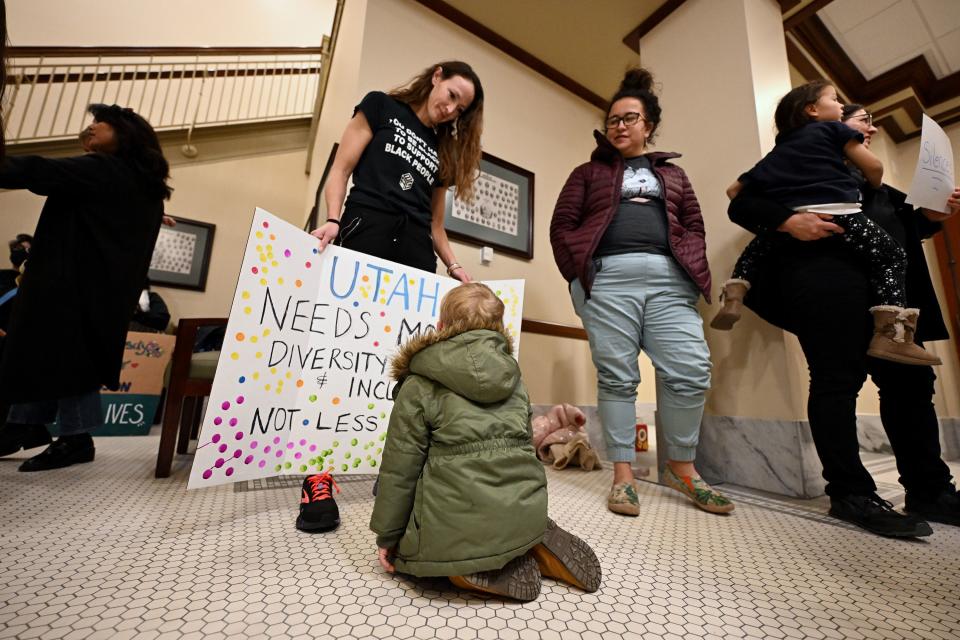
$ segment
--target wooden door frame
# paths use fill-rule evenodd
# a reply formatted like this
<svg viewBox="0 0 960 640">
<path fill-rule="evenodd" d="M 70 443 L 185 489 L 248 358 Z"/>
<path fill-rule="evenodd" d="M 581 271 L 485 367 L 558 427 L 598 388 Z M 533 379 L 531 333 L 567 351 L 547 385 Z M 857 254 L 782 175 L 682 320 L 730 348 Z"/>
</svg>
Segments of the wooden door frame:
<svg viewBox="0 0 960 640">
<path fill-rule="evenodd" d="M 960 263 L 960 216 L 954 216 L 943 223 L 943 230 L 934 236 L 934 241 L 941 280 L 945 293 L 948 315 L 947 322 L 958 358 L 960 358 Z"/>
</svg>

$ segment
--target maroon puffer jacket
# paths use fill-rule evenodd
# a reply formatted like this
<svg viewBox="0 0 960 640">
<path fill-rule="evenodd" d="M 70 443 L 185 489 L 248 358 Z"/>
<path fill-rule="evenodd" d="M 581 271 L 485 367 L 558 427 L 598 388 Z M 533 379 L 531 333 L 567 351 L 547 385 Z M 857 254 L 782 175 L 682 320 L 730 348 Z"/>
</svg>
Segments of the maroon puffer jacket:
<svg viewBox="0 0 960 640">
<path fill-rule="evenodd" d="M 592 257 L 603 234 L 612 220 L 619 205 L 625 163 L 618 150 L 600 133 L 594 131 L 598 144 L 589 162 L 577 167 L 570 175 L 559 196 L 550 226 L 550 236 L 556 262 L 563 276 L 568 282 L 578 277 L 588 299 L 595 274 Z M 665 197 L 670 248 L 674 257 L 701 291 L 707 302 L 711 301 L 711 277 L 707 260 L 704 225 L 699 204 L 685 171 L 667 161 L 681 156 L 677 153 L 654 152 L 645 154 L 660 182 Z"/>
</svg>

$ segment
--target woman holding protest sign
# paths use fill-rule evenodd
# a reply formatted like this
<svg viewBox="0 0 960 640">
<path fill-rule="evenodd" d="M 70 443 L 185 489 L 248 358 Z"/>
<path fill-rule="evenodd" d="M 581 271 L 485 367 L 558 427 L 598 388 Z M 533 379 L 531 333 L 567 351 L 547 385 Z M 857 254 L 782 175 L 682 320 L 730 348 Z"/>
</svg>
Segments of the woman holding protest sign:
<svg viewBox="0 0 960 640">
<path fill-rule="evenodd" d="M 444 220 L 447 189 L 453 185 L 458 199 L 472 200 L 475 180 L 479 172 L 484 93 L 479 77 L 467 63 L 449 60 L 429 67 L 406 85 L 389 93 L 369 92 L 356 107 L 342 137 L 324 191 L 329 219 L 311 234 L 319 239 L 321 252 L 329 243 L 430 272 L 436 272 L 436 256 L 440 257 L 448 275 L 466 283 L 472 279 L 457 261 L 446 235 Z M 308 477 L 304 482 L 297 528 L 304 531 L 323 533 L 339 526 L 339 514 L 331 493 L 335 486 L 329 472 Z M 352 175 L 354 185 L 347 197 L 347 183 Z"/>
<path fill-rule="evenodd" d="M 153 129 L 144 118 L 121 106 L 96 104 L 87 108 L 95 120 L 88 128 L 87 155 L 61 159 L 28 156 L 6 157 L 0 165 L 0 188 L 25 189 L 48 197 L 40 216 L 14 307 L 0 368 L 0 396 L 13 404 L 0 434 L 0 456 L 50 443 L 51 437 L 46 426 L 59 419 L 61 436 L 44 451 L 21 465 L 20 471 L 41 471 L 93 460 L 95 451 L 90 432 L 102 424 L 100 387 L 118 388 L 127 328 L 146 276 L 163 215 L 163 200 L 170 197 L 169 168 Z"/>
<path fill-rule="evenodd" d="M 453 185 L 458 199 L 471 200 L 479 167 L 484 95 L 480 79 L 470 66 L 464 62 L 450 61 L 430 66 L 405 86 L 388 93 L 369 92 L 357 107 L 343 135 L 324 190 L 329 220 L 312 233 L 320 240 L 320 250 L 330 243 L 431 272 L 436 272 L 436 253 L 450 276 L 465 282 L 471 278 L 456 260 L 444 228 L 446 190 Z M 353 175 L 353 188 L 346 197 L 347 182 Z"/>
</svg>

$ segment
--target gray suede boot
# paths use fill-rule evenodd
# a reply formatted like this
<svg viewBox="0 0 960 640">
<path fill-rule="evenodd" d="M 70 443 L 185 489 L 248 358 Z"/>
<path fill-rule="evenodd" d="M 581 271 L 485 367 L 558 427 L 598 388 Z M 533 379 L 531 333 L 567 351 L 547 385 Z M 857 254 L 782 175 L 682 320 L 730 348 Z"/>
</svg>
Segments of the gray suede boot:
<svg viewBox="0 0 960 640">
<path fill-rule="evenodd" d="M 733 278 L 725 282 L 720 297 L 724 305 L 709 325 L 713 328 L 720 330 L 730 330 L 736 322 L 740 319 L 745 295 L 750 287 L 750 283 L 746 280 Z"/>
<path fill-rule="evenodd" d="M 905 309 L 897 306 L 883 305 L 870 308 L 874 318 L 874 333 L 867 352 L 870 356 L 907 365 L 929 366 L 943 364 L 938 357 L 926 351 L 914 342 L 919 310 L 914 308 Z"/>
</svg>

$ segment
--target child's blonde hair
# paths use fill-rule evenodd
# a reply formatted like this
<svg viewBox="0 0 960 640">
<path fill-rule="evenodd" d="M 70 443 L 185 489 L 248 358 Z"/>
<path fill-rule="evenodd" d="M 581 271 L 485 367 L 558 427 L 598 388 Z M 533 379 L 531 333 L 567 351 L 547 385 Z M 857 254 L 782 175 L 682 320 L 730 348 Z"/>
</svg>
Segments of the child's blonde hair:
<svg viewBox="0 0 960 640">
<path fill-rule="evenodd" d="M 487 329 L 505 333 L 503 322 L 504 304 L 489 287 L 481 283 L 473 282 L 462 284 L 449 292 L 443 299 L 441 303 L 439 319 L 444 329 L 455 327 L 462 331 L 466 331 L 478 329 Z"/>
</svg>

